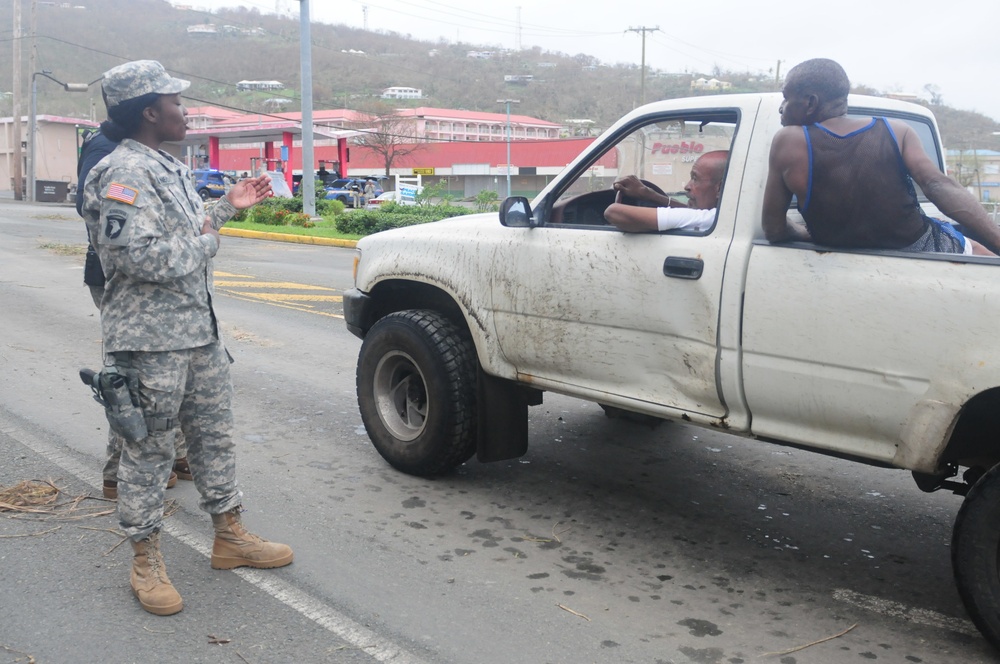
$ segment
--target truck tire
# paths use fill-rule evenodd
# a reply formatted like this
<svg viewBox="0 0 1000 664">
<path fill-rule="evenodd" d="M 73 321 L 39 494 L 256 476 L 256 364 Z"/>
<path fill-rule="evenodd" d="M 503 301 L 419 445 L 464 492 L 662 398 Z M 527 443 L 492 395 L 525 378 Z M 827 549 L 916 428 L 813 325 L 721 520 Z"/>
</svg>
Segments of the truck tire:
<svg viewBox="0 0 1000 664">
<path fill-rule="evenodd" d="M 431 476 L 447 472 L 469 459 L 475 451 L 476 403 L 476 357 L 472 341 L 452 322 L 437 312 L 426 310 L 410 310 L 391 314 L 378 321 L 366 335 L 359 356 L 356 379 L 359 407 L 366 430 L 376 449 L 387 462 L 400 471 L 417 476 Z"/>
<path fill-rule="evenodd" d="M 953 571 L 960 596 L 971 619 L 986 639 L 996 648 L 1000 649 L 1000 465 L 996 465 L 982 476 L 968 492 L 959 511 L 954 525 L 952 541 L 952 559 Z"/>
</svg>

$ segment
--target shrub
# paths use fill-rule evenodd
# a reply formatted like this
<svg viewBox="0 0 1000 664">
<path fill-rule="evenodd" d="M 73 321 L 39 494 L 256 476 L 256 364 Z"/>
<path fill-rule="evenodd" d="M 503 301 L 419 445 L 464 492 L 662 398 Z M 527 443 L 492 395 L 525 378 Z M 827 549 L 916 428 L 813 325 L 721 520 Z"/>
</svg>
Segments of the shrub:
<svg viewBox="0 0 1000 664">
<path fill-rule="evenodd" d="M 499 197 L 496 191 L 483 189 L 475 197 L 476 208 L 478 212 L 485 212 L 499 210 Z"/>
<path fill-rule="evenodd" d="M 277 215 L 283 210 L 272 205 L 267 205 L 265 201 L 247 210 L 245 220 L 250 222 L 268 225 L 284 225 L 284 220 Z"/>
<path fill-rule="evenodd" d="M 289 224 L 307 227 L 312 227 L 304 222 L 309 219 L 303 212 L 303 205 L 301 197 L 293 198 L 286 198 L 272 197 L 265 200 L 249 209 L 240 211 L 232 220 L 237 221 L 245 221 L 270 225 L 285 225 Z M 344 204 L 338 201 L 319 199 L 316 202 L 316 214 L 320 216 L 338 216 L 344 213 Z M 305 219 L 304 221 L 295 216 L 289 215 L 299 215 Z"/>
<path fill-rule="evenodd" d="M 285 218 L 287 224 L 294 226 L 299 226 L 305 228 L 311 228 L 316 225 L 311 220 L 309 216 L 303 213 L 289 212 Z"/>
<path fill-rule="evenodd" d="M 345 212 L 345 205 L 342 201 L 334 200 L 318 199 L 316 203 L 316 211 L 319 216 L 332 216 L 339 217 Z"/>
<path fill-rule="evenodd" d="M 383 204 L 378 210 L 359 210 L 336 217 L 336 227 L 338 231 L 362 236 L 386 230 L 436 221 L 446 218 L 468 214 L 469 210 L 463 207 L 448 205 L 420 206 L 406 206 L 391 202 Z"/>
</svg>

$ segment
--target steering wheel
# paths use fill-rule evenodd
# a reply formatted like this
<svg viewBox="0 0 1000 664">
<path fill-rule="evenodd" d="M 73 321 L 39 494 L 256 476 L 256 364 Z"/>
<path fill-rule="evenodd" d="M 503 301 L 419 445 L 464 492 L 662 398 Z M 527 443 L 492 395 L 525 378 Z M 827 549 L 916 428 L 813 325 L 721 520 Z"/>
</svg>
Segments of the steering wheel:
<svg viewBox="0 0 1000 664">
<path fill-rule="evenodd" d="M 641 207 L 659 207 L 659 205 L 650 201 L 637 199 L 624 195 L 623 192 L 614 190 L 612 186 L 612 190 L 616 193 L 615 202 Z M 659 186 L 649 181 L 640 179 L 640 182 L 658 194 L 666 196 L 666 193 Z"/>
</svg>

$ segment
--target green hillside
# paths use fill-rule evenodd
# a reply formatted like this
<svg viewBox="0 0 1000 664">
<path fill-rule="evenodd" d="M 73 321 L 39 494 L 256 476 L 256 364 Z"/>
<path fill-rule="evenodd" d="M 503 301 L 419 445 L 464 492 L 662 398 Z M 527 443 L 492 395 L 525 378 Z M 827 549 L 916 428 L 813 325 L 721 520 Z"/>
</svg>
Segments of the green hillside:
<svg viewBox="0 0 1000 664">
<path fill-rule="evenodd" d="M 60 81 L 85 83 L 98 79 L 104 70 L 129 59 L 159 59 L 173 72 L 193 81 L 187 96 L 197 101 L 248 111 L 299 110 L 299 21 L 246 10 L 221 11 L 213 14 L 176 9 L 164 0 L 77 0 L 73 3 L 37 3 L 37 71 L 47 69 Z M 423 89 L 425 100 L 392 103 L 501 112 L 500 98 L 520 99 L 511 111 L 563 124 L 569 118 L 594 120 L 594 127 L 605 127 L 640 102 L 640 74 L 638 66 L 601 63 L 590 56 L 547 52 L 537 48 L 511 53 L 496 51 L 491 59 L 468 58 L 468 52 L 493 50 L 480 44 L 417 41 L 400 34 L 370 32 L 338 25 L 313 24 L 314 108 L 365 108 L 375 103 L 382 89 L 395 85 Z M 982 115 L 938 105 L 934 107 L 947 146 L 1000 149 L 1000 123 Z M 54 83 L 38 77 L 38 109 L 40 113 L 101 118 L 104 112 L 98 85 L 89 94 L 67 93 Z M 645 87 L 647 100 L 689 96 L 691 75 L 649 71 Z M 0 3 L 0 50 L 0 91 L 12 89 L 12 3 Z M 733 92 L 776 90 L 772 75 L 752 76 L 745 73 L 717 71 L 702 73 L 731 83 Z M 242 80 L 280 80 L 287 88 L 276 92 L 237 92 L 235 83 Z M 25 38 L 22 59 L 23 113 L 28 113 L 29 43 Z M 199 23 L 216 25 L 216 34 L 192 34 L 186 29 Z M 29 24 L 31 0 L 21 0 L 25 33 Z M 532 76 L 528 83 L 512 84 L 503 82 L 508 75 Z M 10 115 L 12 101 L 4 95 L 0 115 Z"/>
</svg>

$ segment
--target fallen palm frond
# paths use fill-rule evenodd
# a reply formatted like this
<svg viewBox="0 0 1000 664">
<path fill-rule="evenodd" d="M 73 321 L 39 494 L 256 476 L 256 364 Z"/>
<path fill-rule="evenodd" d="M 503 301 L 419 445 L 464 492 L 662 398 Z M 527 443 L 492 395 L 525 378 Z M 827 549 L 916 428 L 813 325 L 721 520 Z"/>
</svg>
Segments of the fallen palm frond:
<svg viewBox="0 0 1000 664">
<path fill-rule="evenodd" d="M 112 515 L 116 512 L 115 502 L 87 494 L 69 496 L 51 480 L 25 480 L 9 487 L 0 487 L 0 514 L 15 519 L 72 521 Z M 179 510 L 175 501 L 169 500 L 164 502 L 164 519 Z"/>
<path fill-rule="evenodd" d="M 51 480 L 25 480 L 9 487 L 0 487 L 0 512 L 11 518 L 19 519 L 72 521 L 109 515 L 115 513 L 115 507 L 105 500 L 86 495 L 69 496 Z"/>
</svg>

